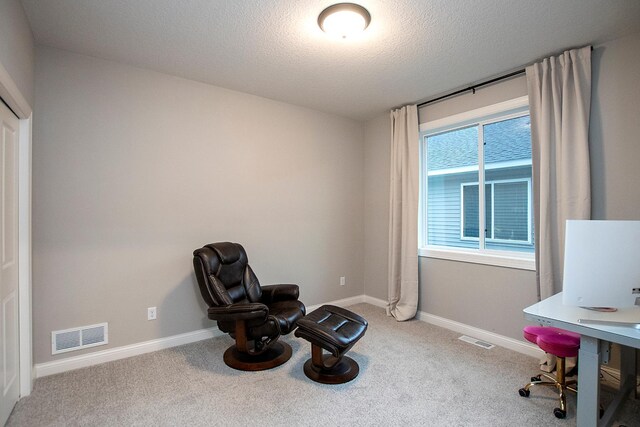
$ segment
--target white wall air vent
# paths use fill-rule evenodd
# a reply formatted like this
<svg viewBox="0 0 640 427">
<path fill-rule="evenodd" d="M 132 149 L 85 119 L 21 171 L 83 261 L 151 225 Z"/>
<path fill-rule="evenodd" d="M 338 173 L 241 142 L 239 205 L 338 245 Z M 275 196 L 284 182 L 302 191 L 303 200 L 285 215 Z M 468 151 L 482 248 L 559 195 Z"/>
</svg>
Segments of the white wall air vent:
<svg viewBox="0 0 640 427">
<path fill-rule="evenodd" d="M 460 337 L 459 336 L 459 340 L 470 343 L 483 348 L 487 349 L 491 349 L 495 347 L 493 344 L 483 341 L 464 335 Z"/>
<path fill-rule="evenodd" d="M 96 346 L 103 345 L 108 343 L 108 322 L 99 324 L 56 331 L 52 331 L 52 354 L 57 354 Z"/>
</svg>

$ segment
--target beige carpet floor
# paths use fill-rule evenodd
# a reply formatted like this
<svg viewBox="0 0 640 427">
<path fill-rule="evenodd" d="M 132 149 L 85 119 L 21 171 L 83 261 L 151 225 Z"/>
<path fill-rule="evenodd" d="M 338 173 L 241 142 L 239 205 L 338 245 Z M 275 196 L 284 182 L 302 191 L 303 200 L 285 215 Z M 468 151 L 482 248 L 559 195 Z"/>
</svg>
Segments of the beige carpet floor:
<svg viewBox="0 0 640 427">
<path fill-rule="evenodd" d="M 566 420 L 557 420 L 551 412 L 557 404 L 551 389 L 534 389 L 530 398 L 519 397 L 518 391 L 537 370 L 537 360 L 499 347 L 488 350 L 458 340 L 459 334 L 419 321 L 398 323 L 386 316 L 382 309 L 365 304 L 350 307 L 369 321 L 369 330 L 349 353 L 361 367 L 360 375 L 353 381 L 342 385 L 326 385 L 310 382 L 303 373 L 303 364 L 310 356 L 310 347 L 307 342 L 290 335 L 284 338 L 293 347 L 293 357 L 286 364 L 271 370 L 259 372 L 241 372 L 230 369 L 222 362 L 222 353 L 233 341 L 225 336 L 39 379 L 35 383 L 32 395 L 19 401 L 8 422 L 9 426 L 226 426 L 255 425 L 278 426 L 575 426 L 575 396 L 568 396 L 569 408 Z M 640 403 L 636 400 L 628 400 L 614 425 L 640 426 Z"/>
</svg>

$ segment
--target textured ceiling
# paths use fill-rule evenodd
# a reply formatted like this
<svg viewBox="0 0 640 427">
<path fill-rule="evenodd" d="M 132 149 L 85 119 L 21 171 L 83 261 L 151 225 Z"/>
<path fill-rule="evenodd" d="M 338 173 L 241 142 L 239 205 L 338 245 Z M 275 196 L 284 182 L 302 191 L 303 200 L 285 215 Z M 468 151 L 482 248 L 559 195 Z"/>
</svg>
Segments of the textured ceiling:
<svg viewBox="0 0 640 427">
<path fill-rule="evenodd" d="M 340 1 L 318 0 L 22 0 L 37 43 L 158 71 L 361 120 L 369 119 L 395 106 L 422 100 L 452 89 L 521 67 L 537 59 L 569 48 L 598 43 L 640 30 L 640 0 L 360 0 L 372 15 L 371 25 L 359 38 L 348 40 L 330 39 L 317 27 L 317 16 L 326 6 Z"/>
</svg>

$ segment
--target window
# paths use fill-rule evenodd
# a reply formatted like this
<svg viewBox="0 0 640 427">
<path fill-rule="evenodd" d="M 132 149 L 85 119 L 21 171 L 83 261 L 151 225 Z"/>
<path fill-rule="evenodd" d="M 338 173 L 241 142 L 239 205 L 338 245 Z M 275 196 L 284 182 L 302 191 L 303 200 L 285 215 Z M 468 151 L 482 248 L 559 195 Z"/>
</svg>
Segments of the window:
<svg viewBox="0 0 640 427">
<path fill-rule="evenodd" d="M 530 121 L 527 97 L 510 101 L 421 125 L 422 150 L 421 167 L 421 255 L 426 256 L 530 269 L 534 268 L 533 254 L 534 250 Z"/>
</svg>

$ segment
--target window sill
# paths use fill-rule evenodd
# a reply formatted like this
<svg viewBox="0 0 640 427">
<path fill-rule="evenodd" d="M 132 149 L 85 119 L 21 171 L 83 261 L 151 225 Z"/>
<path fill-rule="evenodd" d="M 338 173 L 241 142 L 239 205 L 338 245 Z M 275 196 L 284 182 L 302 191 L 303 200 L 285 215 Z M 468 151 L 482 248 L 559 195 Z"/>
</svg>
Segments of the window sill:
<svg viewBox="0 0 640 427">
<path fill-rule="evenodd" d="M 473 251 L 458 250 L 447 248 L 419 248 L 418 253 L 420 257 L 432 258 L 449 260 L 495 266 L 518 269 L 535 271 L 536 268 L 533 254 L 519 254 L 515 253 L 503 254 L 498 254 L 494 252 L 489 252 L 481 253 Z"/>
</svg>

